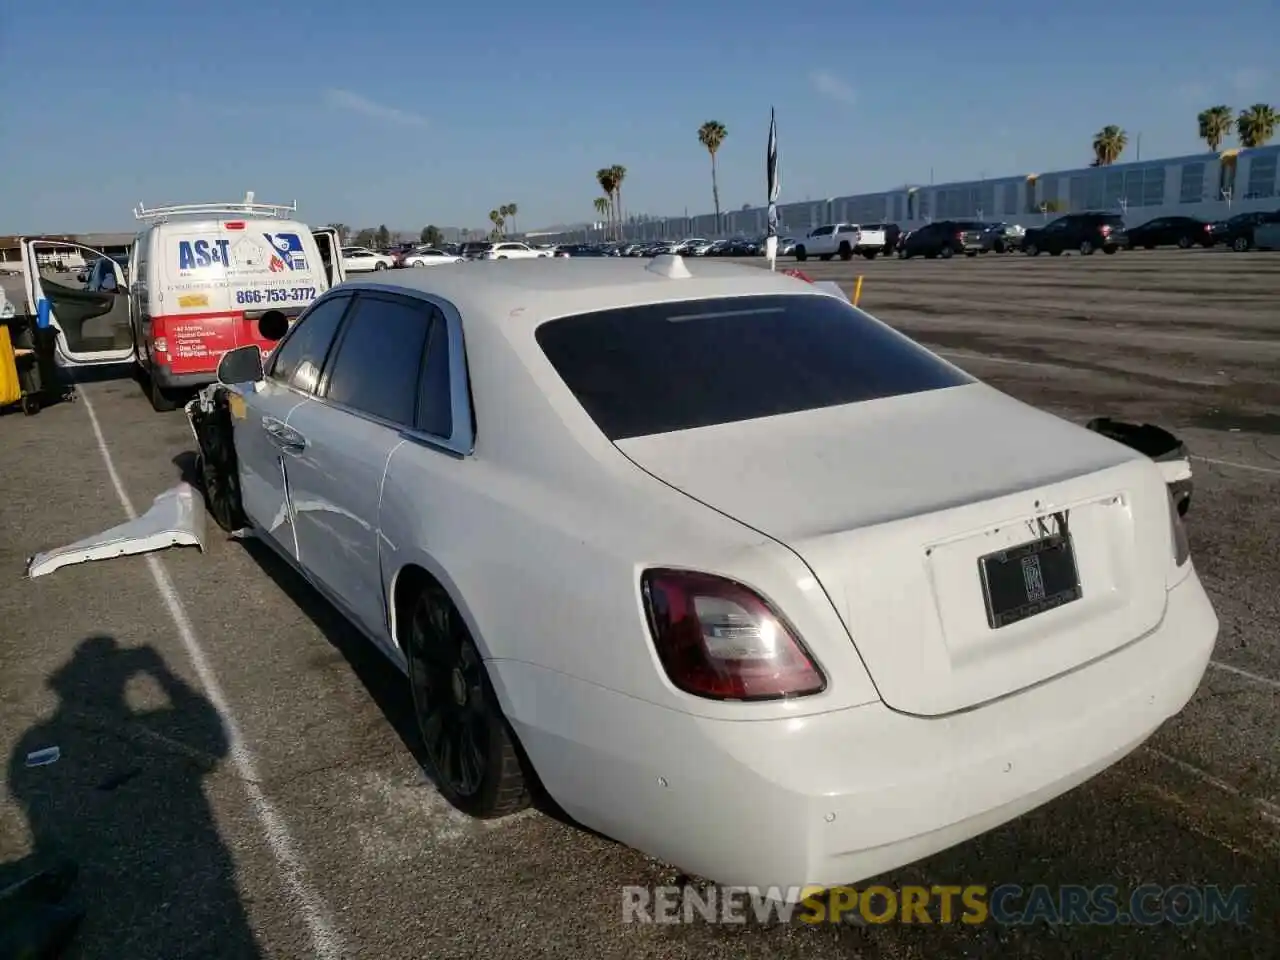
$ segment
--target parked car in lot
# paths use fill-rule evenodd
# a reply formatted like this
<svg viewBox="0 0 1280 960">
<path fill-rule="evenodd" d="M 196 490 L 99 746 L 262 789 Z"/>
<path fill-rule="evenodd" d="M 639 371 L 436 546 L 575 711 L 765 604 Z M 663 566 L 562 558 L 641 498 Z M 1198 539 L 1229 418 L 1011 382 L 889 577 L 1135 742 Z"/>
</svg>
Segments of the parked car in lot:
<svg viewBox="0 0 1280 960">
<path fill-rule="evenodd" d="M 950 258 L 956 254 L 965 252 L 965 236 L 973 232 L 976 244 L 986 225 L 978 221 L 958 220 L 943 220 L 932 222 L 909 233 L 905 238 L 899 252 L 900 257 L 908 259 L 915 256 L 923 256 L 927 258 Z"/>
<path fill-rule="evenodd" d="M 1057 256 L 1067 250 L 1076 250 L 1083 255 L 1090 255 L 1099 249 L 1109 255 L 1129 245 L 1123 218 L 1120 214 L 1104 213 L 1079 213 L 1065 215 L 1041 227 L 1028 228 L 1023 238 L 1023 252 L 1030 256 L 1036 256 L 1043 251 Z"/>
<path fill-rule="evenodd" d="M 1224 244 L 1237 252 L 1246 252 L 1255 246 L 1255 228 L 1261 224 L 1280 222 L 1280 210 L 1275 211 L 1257 211 L 1239 214 L 1211 225 L 1211 235 L 1215 244 Z"/>
<path fill-rule="evenodd" d="M 797 241 L 794 250 L 795 259 L 802 262 L 812 255 L 826 262 L 838 255 L 843 260 L 850 260 L 855 255 L 860 255 L 867 259 L 873 259 L 885 250 L 885 232 L 862 227 L 858 224 L 838 223 L 820 226 L 811 231 L 804 239 Z"/>
<path fill-rule="evenodd" d="M 538 785 L 579 823 L 713 882 L 786 887 L 854 882 L 924 857 L 1014 818 L 1094 776 L 1140 745 L 1196 692 L 1218 629 L 1159 466 L 1133 449 L 999 393 L 823 288 L 759 268 L 705 260 L 611 258 L 603 262 L 477 264 L 470 270 L 420 270 L 350 279 L 321 298 L 291 329 L 264 315 L 263 333 L 280 338 L 265 366 L 257 348 L 226 353 L 221 380 L 190 405 L 214 517 L 227 528 L 248 527 L 297 569 L 406 673 L 419 728 L 441 792 L 459 809 L 483 818 L 517 812 Z"/>
<path fill-rule="evenodd" d="M 1154 249 L 1161 246 L 1175 246 L 1185 249 L 1195 246 L 1212 247 L 1215 242 L 1211 225 L 1207 222 L 1191 216 L 1170 216 L 1156 218 L 1139 225 L 1126 228 L 1129 249 Z"/>
<path fill-rule="evenodd" d="M 444 250 L 426 246 L 415 246 L 401 252 L 395 259 L 396 266 L 418 268 L 450 263 L 457 263 L 464 262 L 464 258 L 456 254 L 450 254 Z"/>
<path fill-rule="evenodd" d="M 1254 246 L 1260 250 L 1280 250 L 1280 216 L 1274 220 L 1259 224 L 1254 229 Z"/>
<path fill-rule="evenodd" d="M 533 248 L 523 242 L 511 241 L 504 241 L 493 244 L 481 253 L 479 259 L 490 260 L 541 259 L 552 257 L 551 251 Z"/>
<path fill-rule="evenodd" d="M 368 248 L 355 246 L 348 246 L 341 249 L 343 268 L 346 273 L 365 272 L 387 270 L 395 265 L 395 260 L 391 255 L 379 253 Z"/>
<path fill-rule="evenodd" d="M 974 225 L 970 228 L 962 230 L 961 245 L 965 254 L 971 256 L 993 252 L 1001 254 L 1020 249 L 1025 230 L 1021 226 L 1002 222 L 991 222 Z"/>
</svg>

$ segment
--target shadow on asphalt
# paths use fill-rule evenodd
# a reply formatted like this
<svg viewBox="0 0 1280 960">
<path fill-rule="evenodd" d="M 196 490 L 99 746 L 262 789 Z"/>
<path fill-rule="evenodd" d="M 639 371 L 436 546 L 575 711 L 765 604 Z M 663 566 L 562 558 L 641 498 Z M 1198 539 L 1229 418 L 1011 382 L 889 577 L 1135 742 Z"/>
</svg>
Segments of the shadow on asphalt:
<svg viewBox="0 0 1280 960">
<path fill-rule="evenodd" d="M 353 626 L 345 617 L 269 547 L 259 541 L 248 539 L 242 542 L 249 554 L 276 584 L 308 617 L 346 661 L 426 777 L 434 784 L 436 777 L 419 733 L 408 682 L 403 672 Z M 533 806 L 542 813 L 578 830 L 598 836 L 595 832 L 576 822 L 535 782 L 532 789 Z M 195 453 L 174 458 L 184 478 L 198 486 L 199 482 L 195 468 Z M 526 761 L 525 770 L 533 769 Z"/>
<path fill-rule="evenodd" d="M 46 680 L 60 700 L 56 712 L 24 733 L 8 762 L 7 788 L 24 812 L 34 839 L 34 852 L 22 862 L 0 867 L 0 888 L 29 872 L 69 861 L 80 869 L 71 897 L 86 911 L 71 953 L 82 958 L 260 957 L 261 953 L 238 893 L 233 858 L 221 838 L 202 784 L 227 756 L 230 745 L 219 713 L 203 695 L 171 671 L 154 647 L 123 647 L 112 636 L 96 635 L 81 641 L 70 659 Z M 45 765 L 29 766 L 29 755 L 57 746 L 58 759 Z"/>
</svg>

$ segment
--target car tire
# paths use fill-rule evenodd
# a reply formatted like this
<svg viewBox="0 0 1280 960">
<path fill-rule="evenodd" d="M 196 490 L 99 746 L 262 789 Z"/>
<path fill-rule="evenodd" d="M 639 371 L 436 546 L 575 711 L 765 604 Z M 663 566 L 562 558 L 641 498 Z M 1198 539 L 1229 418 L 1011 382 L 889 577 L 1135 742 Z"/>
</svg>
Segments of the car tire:
<svg viewBox="0 0 1280 960">
<path fill-rule="evenodd" d="M 1113 255 L 1117 253 L 1120 248 L 1118 245 L 1113 244 L 1102 247 L 1104 254 L 1109 255 Z"/>
<path fill-rule="evenodd" d="M 941 248 L 939 255 L 944 259 L 949 259 L 953 257 L 954 251 L 951 246 L 948 245 Z"/>
<path fill-rule="evenodd" d="M 387 265 L 380 261 L 375 265 L 375 271 L 382 271 L 388 269 Z"/>
<path fill-rule="evenodd" d="M 1082 256 L 1090 256 L 1094 254 L 1095 248 L 1091 241 L 1087 240 L 1082 240 L 1079 246 L 1079 251 Z"/>
<path fill-rule="evenodd" d="M 799 262 L 805 262 L 807 258 L 807 252 L 806 248 L 802 246 L 798 246 L 795 250 L 794 257 Z"/>
<path fill-rule="evenodd" d="M 406 606 L 404 649 L 406 655 L 415 717 L 436 784 L 442 795 L 458 809 L 477 819 L 493 819 L 522 811 L 531 803 L 531 792 L 514 735 L 502 713 L 480 654 L 455 605 L 441 586 L 429 582 L 420 587 Z"/>
<path fill-rule="evenodd" d="M 852 259 L 853 251 L 847 242 L 841 244 L 839 250 L 839 256 L 842 261 L 848 261 Z"/>
<path fill-rule="evenodd" d="M 1037 244 L 1033 242 L 1023 244 L 1023 250 L 1024 254 L 1031 257 L 1039 256 L 1040 250 Z"/>
<path fill-rule="evenodd" d="M 1252 245 L 1250 239 L 1244 236 L 1237 236 L 1232 242 L 1231 247 L 1234 252 L 1245 252 L 1249 250 Z"/>
<path fill-rule="evenodd" d="M 1191 247 L 1192 243 L 1191 238 L 1187 236 L 1181 236 L 1177 242 L 1177 246 L 1181 249 L 1187 249 Z"/>
<path fill-rule="evenodd" d="M 427 263 L 423 260 L 419 259 L 412 262 L 411 266 L 417 268 L 425 267 Z"/>
<path fill-rule="evenodd" d="M 208 511 L 222 530 L 229 532 L 246 527 L 248 522 L 243 510 L 233 429 L 227 391 L 223 390 L 217 392 L 212 413 L 193 416 L 199 444 L 198 472 L 203 488 Z"/>
</svg>

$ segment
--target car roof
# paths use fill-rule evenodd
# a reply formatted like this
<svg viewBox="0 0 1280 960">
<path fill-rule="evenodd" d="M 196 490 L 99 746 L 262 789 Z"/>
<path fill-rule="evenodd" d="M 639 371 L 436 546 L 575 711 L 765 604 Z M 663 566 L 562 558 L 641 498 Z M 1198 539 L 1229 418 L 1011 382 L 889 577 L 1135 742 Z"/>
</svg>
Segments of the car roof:
<svg viewBox="0 0 1280 960">
<path fill-rule="evenodd" d="M 644 304 L 730 296 L 822 293 L 805 281 L 754 266 L 681 259 L 690 276 L 668 277 L 648 269 L 651 261 L 640 258 L 554 258 L 508 261 L 481 261 L 430 273 L 403 271 L 345 281 L 343 288 L 374 288 L 438 296 L 456 306 L 468 327 L 488 325 L 515 332 L 557 317 Z"/>
</svg>

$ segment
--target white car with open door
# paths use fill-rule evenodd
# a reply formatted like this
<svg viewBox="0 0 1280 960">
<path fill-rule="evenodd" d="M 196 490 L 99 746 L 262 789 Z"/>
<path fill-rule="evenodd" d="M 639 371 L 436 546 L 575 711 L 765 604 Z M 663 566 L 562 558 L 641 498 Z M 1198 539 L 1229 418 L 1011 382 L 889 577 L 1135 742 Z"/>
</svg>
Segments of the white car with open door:
<svg viewBox="0 0 1280 960">
<path fill-rule="evenodd" d="M 297 206 L 255 203 L 250 193 L 244 201 L 185 204 L 135 210 L 135 217 L 144 225 L 133 241 L 125 263 L 86 246 L 70 242 L 23 238 L 22 243 L 28 311 L 40 329 L 53 332 L 55 363 L 65 370 L 136 363 L 146 376 L 153 405 L 157 411 L 173 410 L 188 390 L 214 381 L 219 360 L 226 351 L 249 343 L 266 350 L 271 345 L 258 337 L 258 319 L 269 310 L 294 318 L 343 277 L 336 230 L 314 231 L 288 216 Z M 88 286 L 58 266 L 79 260 L 93 261 Z"/>
<path fill-rule="evenodd" d="M 793 898 L 806 886 L 856 882 L 960 842 L 1048 801 L 1119 760 L 1183 707 L 1201 682 L 1218 628 L 1159 467 L 1134 449 L 1002 395 L 821 287 L 753 267 L 669 257 L 408 271 L 349 281 L 319 300 L 279 342 L 264 371 L 258 350 L 229 352 L 219 377 L 190 407 L 214 514 L 225 527 L 251 526 L 407 672 L 422 735 L 446 797 L 473 816 L 505 815 L 525 805 L 533 778 L 578 822 L 696 874 L 722 883 L 776 885 Z"/>
</svg>

